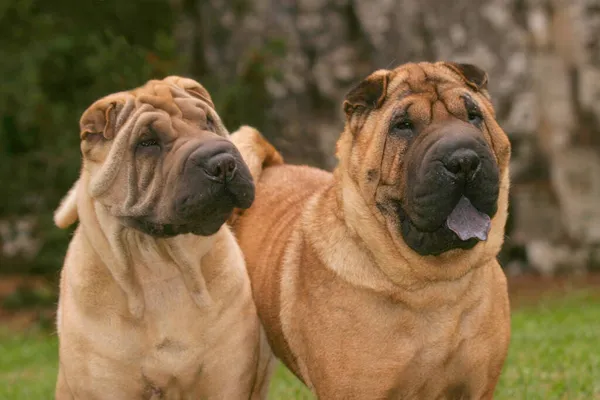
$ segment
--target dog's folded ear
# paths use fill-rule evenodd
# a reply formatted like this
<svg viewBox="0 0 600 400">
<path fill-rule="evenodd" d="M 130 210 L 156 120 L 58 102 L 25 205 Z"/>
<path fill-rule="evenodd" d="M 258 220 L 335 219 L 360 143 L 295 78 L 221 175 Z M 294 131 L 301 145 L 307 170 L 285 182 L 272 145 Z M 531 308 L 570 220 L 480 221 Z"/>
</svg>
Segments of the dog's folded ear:
<svg viewBox="0 0 600 400">
<path fill-rule="evenodd" d="M 465 84 L 466 84 L 474 90 L 478 91 L 482 91 L 487 90 L 488 76 L 487 72 L 480 68 L 476 66 L 471 64 L 448 62 L 441 63 L 446 67 L 450 69 L 461 77 Z"/>
<path fill-rule="evenodd" d="M 163 79 L 164 82 L 172 84 L 179 87 L 183 89 L 191 95 L 200 99 L 204 101 L 209 104 L 213 108 L 215 108 L 211 97 L 207 90 L 198 82 L 192 79 L 173 75 L 174 76 L 169 76 Z"/>
<path fill-rule="evenodd" d="M 122 101 L 118 101 L 116 97 L 109 96 L 109 97 L 99 100 L 90 106 L 82 115 L 80 122 L 80 138 L 83 140 L 87 139 L 90 134 L 102 134 L 103 137 L 108 140 L 113 139 L 116 133 L 117 118 L 124 105 Z"/>
<path fill-rule="evenodd" d="M 343 105 L 343 109 L 347 117 L 352 116 L 356 111 L 370 110 L 379 108 L 383 103 L 385 99 L 390 78 L 390 71 L 384 70 L 378 70 L 370 75 L 365 79 L 349 91 L 344 100 Z"/>
</svg>

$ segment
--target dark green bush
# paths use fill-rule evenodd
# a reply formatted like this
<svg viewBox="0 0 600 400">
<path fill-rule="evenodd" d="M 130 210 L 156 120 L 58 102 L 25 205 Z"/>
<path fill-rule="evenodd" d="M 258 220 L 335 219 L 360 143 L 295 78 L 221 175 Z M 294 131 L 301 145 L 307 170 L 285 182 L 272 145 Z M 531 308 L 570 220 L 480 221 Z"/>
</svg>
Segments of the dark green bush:
<svg viewBox="0 0 600 400">
<path fill-rule="evenodd" d="M 52 223 L 52 212 L 77 176 L 80 164 L 78 121 L 81 114 L 94 100 L 109 93 L 137 86 L 149 79 L 179 72 L 172 35 L 173 17 L 167 0 L 145 0 L 141 2 L 110 0 L 84 2 L 27 0 L 4 0 L 0 5 L 0 121 L 0 177 L 2 192 L 0 199 L 0 221 L 13 233 L 16 222 L 25 216 L 32 216 L 36 222 L 33 233 L 41 245 L 39 252 L 8 257 L 0 255 L 0 272 L 55 272 L 61 265 L 70 233 L 58 230 Z"/>
</svg>

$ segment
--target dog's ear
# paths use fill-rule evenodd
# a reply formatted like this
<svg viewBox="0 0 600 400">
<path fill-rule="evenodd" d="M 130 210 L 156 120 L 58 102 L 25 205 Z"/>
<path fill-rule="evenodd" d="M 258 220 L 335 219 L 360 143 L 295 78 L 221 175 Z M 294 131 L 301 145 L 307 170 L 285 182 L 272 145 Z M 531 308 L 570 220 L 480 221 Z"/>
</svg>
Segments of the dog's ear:
<svg viewBox="0 0 600 400">
<path fill-rule="evenodd" d="M 199 83 L 195 80 L 178 76 L 167 76 L 163 81 L 174 85 L 179 87 L 183 89 L 191 95 L 200 99 L 204 101 L 210 105 L 214 109 L 215 107 L 211 97 L 207 90 Z"/>
<path fill-rule="evenodd" d="M 382 105 L 385 99 L 390 78 L 390 71 L 384 70 L 380 70 L 373 73 L 349 91 L 344 100 L 343 105 L 343 110 L 348 118 L 357 111 L 377 109 Z"/>
<path fill-rule="evenodd" d="M 87 139 L 92 135 L 102 135 L 105 139 L 110 140 L 114 138 L 116 131 L 117 117 L 124 105 L 114 97 L 109 97 L 97 101 L 88 108 L 82 115 L 80 122 L 80 137 L 83 141 Z"/>
<path fill-rule="evenodd" d="M 488 78 L 487 72 L 480 68 L 476 66 L 471 64 L 448 62 L 444 62 L 443 65 L 450 69 L 461 77 L 465 84 L 466 84 L 474 90 L 479 91 L 487 90 Z"/>
</svg>

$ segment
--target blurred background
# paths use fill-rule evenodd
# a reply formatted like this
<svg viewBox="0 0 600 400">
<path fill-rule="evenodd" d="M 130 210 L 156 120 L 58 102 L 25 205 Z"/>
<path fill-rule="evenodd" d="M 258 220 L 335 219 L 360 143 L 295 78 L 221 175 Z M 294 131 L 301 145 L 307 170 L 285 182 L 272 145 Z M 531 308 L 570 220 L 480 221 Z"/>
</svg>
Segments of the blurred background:
<svg viewBox="0 0 600 400">
<path fill-rule="evenodd" d="M 457 0 L 450 2 L 431 0 L 96 0 L 77 2 L 69 0 L 3 0 L 0 4 L 0 297 L 0 315 L 21 323 L 34 320 L 51 326 L 56 299 L 56 282 L 71 232 L 53 227 L 52 212 L 77 176 L 80 165 L 78 121 L 82 112 L 98 97 L 143 84 L 146 80 L 176 73 L 194 78 L 206 86 L 230 132 L 242 124 L 254 125 L 281 150 L 288 162 L 309 164 L 331 170 L 335 165 L 334 146 L 343 126 L 341 101 L 348 89 L 375 69 L 390 68 L 409 61 L 440 60 L 474 63 L 490 73 L 489 88 L 501 123 L 513 144 L 511 204 L 506 243 L 500 258 L 515 291 L 522 293 L 548 287 L 572 290 L 573 282 L 600 283 L 600 227 L 600 0 Z"/>
</svg>

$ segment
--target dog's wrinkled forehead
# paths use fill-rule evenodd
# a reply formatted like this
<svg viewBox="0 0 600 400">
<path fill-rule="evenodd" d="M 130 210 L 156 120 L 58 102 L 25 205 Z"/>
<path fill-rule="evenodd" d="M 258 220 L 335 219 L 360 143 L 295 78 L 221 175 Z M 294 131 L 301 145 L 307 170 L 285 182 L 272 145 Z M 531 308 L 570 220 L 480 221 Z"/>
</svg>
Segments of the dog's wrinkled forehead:
<svg viewBox="0 0 600 400">
<path fill-rule="evenodd" d="M 150 81 L 143 86 L 132 91 L 131 94 L 135 97 L 138 107 L 144 104 L 150 104 L 153 108 L 165 111 L 172 117 L 176 117 L 188 120 L 193 120 L 205 116 L 207 107 L 214 109 L 214 105 L 210 96 L 206 90 L 199 84 L 189 79 L 171 77 L 164 80 L 154 80 Z"/>
<path fill-rule="evenodd" d="M 423 62 L 402 65 L 392 70 L 379 70 L 374 72 L 352 89 L 346 96 L 343 107 L 348 119 L 363 116 L 370 111 L 379 109 L 387 103 L 393 104 L 403 97 L 413 94 L 423 94 L 430 95 L 433 100 L 442 99 L 446 93 L 458 94 L 468 92 L 488 101 L 487 83 L 488 79 L 486 72 L 475 66 L 468 64 L 462 64 L 447 62 L 441 62 L 433 63 Z"/>
<path fill-rule="evenodd" d="M 397 68 L 391 71 L 389 79 L 389 85 L 387 92 L 390 94 L 394 93 L 400 96 L 404 96 L 412 94 L 423 94 L 428 95 L 434 99 L 442 99 L 445 92 L 455 91 L 457 89 L 464 93 L 466 91 L 481 94 L 487 98 L 487 74 L 479 69 L 470 70 L 461 65 L 450 63 L 437 64 L 425 63 L 419 63 L 417 64 L 408 64 Z"/>
<path fill-rule="evenodd" d="M 129 91 L 112 94 L 97 101 L 85 111 L 80 120 L 81 138 L 84 139 L 88 133 L 103 133 L 106 139 L 112 139 L 131 116 L 146 112 L 161 112 L 167 115 L 172 119 L 180 119 L 199 127 L 213 130 L 221 136 L 227 136 L 227 131 L 215 110 L 211 97 L 204 87 L 194 80 L 175 76 L 170 76 L 162 80 L 149 80 L 145 85 Z"/>
</svg>

